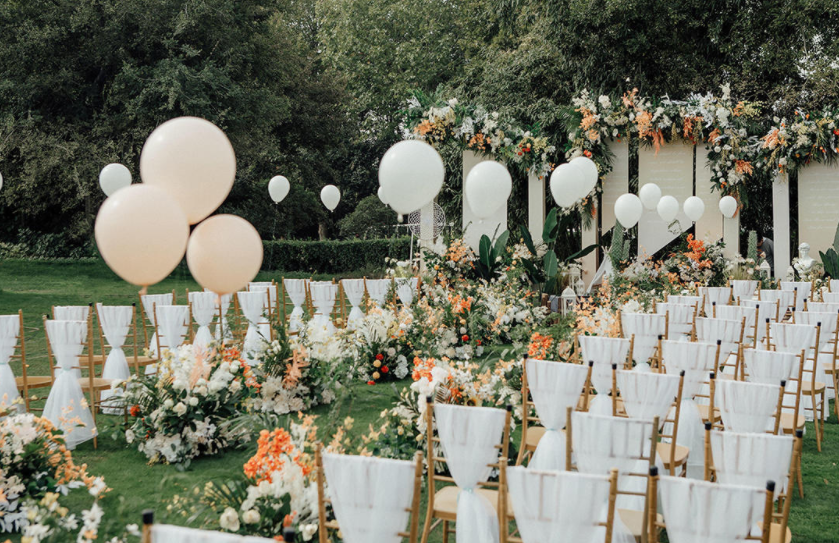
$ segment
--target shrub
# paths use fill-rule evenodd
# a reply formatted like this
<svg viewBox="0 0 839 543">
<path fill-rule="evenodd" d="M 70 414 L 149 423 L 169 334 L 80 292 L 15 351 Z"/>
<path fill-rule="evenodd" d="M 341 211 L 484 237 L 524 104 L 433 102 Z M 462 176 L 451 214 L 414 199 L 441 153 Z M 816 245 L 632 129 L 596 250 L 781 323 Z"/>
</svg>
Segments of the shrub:
<svg viewBox="0 0 839 543">
<path fill-rule="evenodd" d="M 393 226 L 395 218 L 394 212 L 382 203 L 376 195 L 371 195 L 361 200 L 354 211 L 339 221 L 339 230 L 342 237 L 349 238 L 376 238 L 387 236 L 393 232 Z"/>
<path fill-rule="evenodd" d="M 386 257 L 404 259 L 408 257 L 410 250 L 410 237 L 405 237 L 364 240 L 332 240 L 316 241 L 286 240 L 264 241 L 265 252 L 263 262 L 263 270 L 293 271 L 332 274 L 368 269 L 383 269 Z"/>
</svg>

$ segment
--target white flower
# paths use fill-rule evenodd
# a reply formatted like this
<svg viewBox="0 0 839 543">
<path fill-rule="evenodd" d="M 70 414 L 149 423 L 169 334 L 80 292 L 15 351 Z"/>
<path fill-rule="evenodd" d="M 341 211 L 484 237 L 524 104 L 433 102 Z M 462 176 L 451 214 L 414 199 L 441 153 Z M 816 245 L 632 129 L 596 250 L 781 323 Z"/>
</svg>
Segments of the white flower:
<svg viewBox="0 0 839 543">
<path fill-rule="evenodd" d="M 172 399 L 168 398 L 164 401 L 163 406 L 163 407 L 167 409 L 171 409 L 174 405 L 174 403 Z"/>
<path fill-rule="evenodd" d="M 134 439 L 135 439 L 135 435 L 133 431 L 129 429 L 130 430 L 126 430 L 125 434 L 126 442 L 130 444 L 133 443 Z"/>
<path fill-rule="evenodd" d="M 105 482 L 101 477 L 97 477 L 93 482 L 89 489 L 89 493 L 93 496 L 97 496 L 103 491 L 107 488 Z"/>
<path fill-rule="evenodd" d="M 232 381 L 229 387 L 230 392 L 235 393 L 241 390 L 241 384 L 239 380 Z"/>
<path fill-rule="evenodd" d="M 199 401 L 197 397 L 193 396 L 191 397 L 190 397 L 188 401 L 190 406 L 194 407 L 198 405 Z"/>
<path fill-rule="evenodd" d="M 310 541 L 316 532 L 318 528 L 317 524 L 308 524 L 300 526 L 300 529 L 302 533 L 303 541 Z"/>
<path fill-rule="evenodd" d="M 219 522 L 222 529 L 233 532 L 237 532 L 240 527 L 239 518 L 236 510 L 230 507 L 227 507 L 220 517 Z"/>
<path fill-rule="evenodd" d="M 180 416 L 186 413 L 187 409 L 187 407 L 181 402 L 178 403 L 178 404 L 174 406 L 173 410 L 176 414 Z"/>
<path fill-rule="evenodd" d="M 247 524 L 255 524 L 259 522 L 261 518 L 259 512 L 253 509 L 249 509 L 242 514 L 242 520 Z"/>
</svg>

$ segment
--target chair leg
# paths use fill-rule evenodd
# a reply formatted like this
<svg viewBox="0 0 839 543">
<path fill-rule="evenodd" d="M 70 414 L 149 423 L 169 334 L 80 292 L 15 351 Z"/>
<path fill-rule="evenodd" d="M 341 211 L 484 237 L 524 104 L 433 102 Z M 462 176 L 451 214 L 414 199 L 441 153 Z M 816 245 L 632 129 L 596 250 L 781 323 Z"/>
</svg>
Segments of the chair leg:
<svg viewBox="0 0 839 543">
<path fill-rule="evenodd" d="M 821 442 L 821 435 L 819 425 L 819 412 L 817 408 L 817 403 L 815 391 L 811 391 L 811 405 L 813 413 L 814 421 L 814 428 L 816 436 L 817 442 L 817 448 L 820 453 L 822 451 Z"/>
<path fill-rule="evenodd" d="M 799 493 L 799 497 L 803 499 L 804 498 L 803 485 L 802 470 L 801 461 L 801 457 L 799 454 L 798 460 L 798 464 L 796 470 L 796 478 L 798 485 Z"/>
<path fill-rule="evenodd" d="M 443 531 L 443 537 L 442 539 L 443 543 L 448 543 L 449 525 L 449 521 L 444 520 L 443 523 L 442 527 Z"/>
<path fill-rule="evenodd" d="M 427 511 L 426 517 L 424 523 L 422 535 L 421 539 L 421 543 L 427 543 L 433 519 L 432 511 Z"/>
</svg>

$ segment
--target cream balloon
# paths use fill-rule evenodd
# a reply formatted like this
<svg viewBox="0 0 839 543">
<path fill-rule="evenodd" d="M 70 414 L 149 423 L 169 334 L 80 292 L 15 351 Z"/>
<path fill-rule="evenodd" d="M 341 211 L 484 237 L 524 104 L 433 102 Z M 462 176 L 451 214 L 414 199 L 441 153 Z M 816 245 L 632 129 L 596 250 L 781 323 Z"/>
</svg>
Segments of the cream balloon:
<svg viewBox="0 0 839 543">
<path fill-rule="evenodd" d="M 493 215 L 508 200 L 512 189 L 512 182 L 511 175 L 503 164 L 493 161 L 483 161 L 474 166 L 470 171 L 465 181 L 464 195 L 471 210 L 477 218 L 484 219 Z"/>
<path fill-rule="evenodd" d="M 112 163 L 105 166 L 101 171 L 99 177 L 100 186 L 106 196 L 110 197 L 115 192 L 130 185 L 132 181 L 132 177 L 130 172 L 126 166 L 118 163 Z"/>
<path fill-rule="evenodd" d="M 3 177 L 1 173 L 0 175 L 0 190 L 2 190 L 3 184 Z"/>
<path fill-rule="evenodd" d="M 632 228 L 637 224 L 643 212 L 643 206 L 640 199 L 634 194 L 627 193 L 619 197 L 615 203 L 615 216 L 622 226 L 626 228 Z"/>
<path fill-rule="evenodd" d="M 683 207 L 685 213 L 691 221 L 696 222 L 701 218 L 704 213 L 705 207 L 704 203 L 700 197 L 692 196 L 685 200 Z"/>
<path fill-rule="evenodd" d="M 95 224 L 95 237 L 99 250 L 108 266 L 119 276 L 130 283 L 143 287 L 157 283 L 168 276 L 180 262 L 183 257 L 189 235 L 189 227 L 187 219 L 178 203 L 165 190 L 143 184 L 134 184 L 115 193 L 105 201 L 98 212 Z"/>
<path fill-rule="evenodd" d="M 190 237 L 186 254 L 187 264 L 194 279 L 203 287 L 220 295 L 231 294 L 247 286 L 256 276 L 260 269 L 263 259 L 263 245 L 259 233 L 246 219 L 233 215 L 223 214 L 210 217 L 197 226 Z"/>
<path fill-rule="evenodd" d="M 334 211 L 340 200 L 340 190 L 334 185 L 328 185 L 322 188 L 320 197 L 322 202 L 329 211 Z"/>
<path fill-rule="evenodd" d="M 662 196 L 661 188 L 655 183 L 648 183 L 641 186 L 638 196 L 647 210 L 656 210 L 658 204 Z"/>
<path fill-rule="evenodd" d="M 207 120 L 194 117 L 179 117 L 166 122 L 155 129 L 144 144 L 140 159 L 140 173 L 143 183 L 158 187 L 170 193 L 183 209 L 190 224 L 196 224 L 214 212 L 224 201 L 232 188 L 236 171 L 236 159 L 233 147 L 223 131 Z"/>
<path fill-rule="evenodd" d="M 722 214 L 725 218 L 730 219 L 734 217 L 737 211 L 738 207 L 737 201 L 734 197 L 730 196 L 725 196 L 720 199 L 719 204 L 719 209 Z"/>
<path fill-rule="evenodd" d="M 570 164 L 582 170 L 584 175 L 583 182 L 580 187 L 579 198 L 584 198 L 588 196 L 595 187 L 599 178 L 599 172 L 596 163 L 588 157 L 580 156 L 582 157 L 577 157 L 570 161 Z"/>
<path fill-rule="evenodd" d="M 288 195 L 290 188 L 290 184 L 287 178 L 283 176 L 274 176 L 269 182 L 268 188 L 271 199 L 276 203 L 280 202 Z"/>
<path fill-rule="evenodd" d="M 584 175 L 583 170 L 568 163 L 557 167 L 551 175 L 550 182 L 550 189 L 556 203 L 561 207 L 566 208 L 572 206 L 580 197 L 584 184 Z"/>
<path fill-rule="evenodd" d="M 380 185 L 377 191 L 377 195 L 380 200 L 383 204 L 388 205 L 386 192 L 385 187 Z"/>
<path fill-rule="evenodd" d="M 419 209 L 432 201 L 440 191 L 445 177 L 445 168 L 439 153 L 430 145 L 420 140 L 406 140 L 393 145 L 383 156 L 379 168 L 379 182 L 386 190 L 389 205 L 399 214 L 407 214 Z"/>
<path fill-rule="evenodd" d="M 679 204 L 677 199 L 670 195 L 665 195 L 660 200 L 656 208 L 658 213 L 662 220 L 669 224 L 673 222 L 678 214 L 679 210 Z"/>
</svg>

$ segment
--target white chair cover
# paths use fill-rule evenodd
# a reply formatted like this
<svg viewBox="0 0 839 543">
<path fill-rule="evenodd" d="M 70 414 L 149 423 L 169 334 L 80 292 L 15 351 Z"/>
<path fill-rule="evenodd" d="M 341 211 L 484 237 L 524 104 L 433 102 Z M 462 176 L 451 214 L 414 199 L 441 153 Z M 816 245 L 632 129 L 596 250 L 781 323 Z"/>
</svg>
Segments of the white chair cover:
<svg viewBox="0 0 839 543">
<path fill-rule="evenodd" d="M 578 336 L 582 359 L 585 363 L 594 362 L 592 370 L 592 383 L 597 393 L 589 405 L 589 412 L 604 415 L 612 415 L 611 400 L 608 395 L 611 390 L 611 377 L 612 365 L 616 364 L 621 370 L 626 362 L 630 344 L 630 340 L 621 338 L 612 338 L 597 336 Z"/>
<path fill-rule="evenodd" d="M 723 367 L 729 357 L 737 354 L 742 336 L 744 336 L 742 320 L 729 320 L 718 318 L 698 318 L 696 321 L 696 335 L 697 341 L 704 343 L 715 344 L 720 340 L 720 361 L 721 373 L 730 366 L 733 375 L 734 367 L 733 363 Z"/>
<path fill-rule="evenodd" d="M 499 525 L 495 509 L 486 497 L 474 491 L 479 484 L 487 480 L 493 470 L 487 465 L 497 463 L 499 450 L 495 447 L 501 443 L 506 419 L 506 411 L 499 409 L 484 407 L 469 407 L 435 403 L 434 409 L 441 445 L 451 474 L 460 490 L 457 501 L 456 543 L 491 543 L 499 541 Z"/>
<path fill-rule="evenodd" d="M 46 320 L 46 332 L 56 363 L 56 376 L 44 408 L 44 417 L 65 433 L 65 441 L 68 448 L 72 449 L 82 442 L 92 439 L 96 434 L 96 427 L 86 399 L 79 381 L 78 358 L 84 350 L 87 332 L 87 321 L 68 321 Z"/>
<path fill-rule="evenodd" d="M 259 333 L 263 338 L 269 339 L 271 335 L 269 315 L 273 307 L 276 307 L 277 291 L 276 287 L 270 283 L 249 283 L 249 292 L 262 292 L 266 294 L 263 300 L 264 306 L 262 310 L 257 324 Z"/>
<path fill-rule="evenodd" d="M 765 324 L 767 318 L 772 322 L 777 322 L 781 316 L 778 301 L 741 300 L 741 306 L 757 309 L 757 335 L 756 342 L 759 343 L 765 340 L 766 328 Z"/>
<path fill-rule="evenodd" d="M 730 305 L 726 306 L 720 306 L 715 308 L 717 319 L 742 321 L 745 317 L 745 327 L 743 339 L 746 343 L 748 337 L 754 333 L 754 328 L 757 317 L 757 308 L 754 306 L 740 305 Z"/>
<path fill-rule="evenodd" d="M 695 306 L 688 304 L 662 303 L 657 303 L 656 308 L 656 314 L 666 314 L 668 318 L 668 337 L 671 339 L 686 339 L 693 332 L 693 324 L 696 313 Z"/>
<path fill-rule="evenodd" d="M 799 354 L 802 350 L 806 350 L 806 360 L 804 368 L 805 372 L 803 377 L 804 381 L 812 379 L 811 372 L 815 366 L 815 378 L 817 382 L 828 383 L 824 368 L 821 364 L 814 364 L 814 354 L 816 350 L 816 327 L 803 324 L 790 324 L 772 323 L 770 332 L 774 341 L 777 351 Z M 814 412 L 811 398 L 807 395 L 802 395 L 802 404 L 807 420 L 811 420 Z M 825 409 L 825 419 L 828 415 L 829 409 Z"/>
<path fill-rule="evenodd" d="M 155 306 L 169 306 L 174 304 L 174 297 L 172 292 L 166 294 L 146 295 L 141 296 L 141 300 L 144 312 L 148 321 L 153 324 L 155 322 L 153 310 Z M 148 347 L 150 356 L 153 357 L 158 357 L 157 348 L 157 331 L 155 330 L 152 336 Z"/>
<path fill-rule="evenodd" d="M 348 328 L 353 329 L 364 319 L 364 313 L 361 307 L 363 301 L 363 297 L 365 292 L 364 279 L 342 279 L 341 283 L 347 299 L 350 303 L 352 307 L 347 320 L 347 324 Z"/>
<path fill-rule="evenodd" d="M 761 301 L 775 301 L 779 303 L 779 319 L 783 319 L 783 317 L 787 311 L 795 307 L 796 292 L 795 291 L 767 289 L 761 289 L 759 293 Z"/>
<path fill-rule="evenodd" d="M 250 536 L 245 536 L 215 531 L 209 531 L 172 525 L 156 524 L 151 527 L 151 543 L 276 543 L 276 539 L 272 539 Z"/>
<path fill-rule="evenodd" d="M 20 398 L 13 371 L 9 363 L 15 351 L 20 333 L 20 315 L 1 315 L 0 320 L 0 405 L 7 410 L 15 409 L 22 413 L 25 409 L 22 405 L 14 403 Z"/>
<path fill-rule="evenodd" d="M 397 295 L 404 306 L 408 307 L 412 304 L 414 297 L 414 293 L 417 291 L 419 283 L 419 278 L 415 277 L 408 278 L 396 278 L 396 291 Z"/>
<path fill-rule="evenodd" d="M 822 302 L 831 303 L 839 303 L 839 292 L 822 292 Z M 832 283 L 835 280 L 831 280 Z"/>
<path fill-rule="evenodd" d="M 772 385 L 780 385 L 780 381 L 787 381 L 787 391 L 790 385 L 789 379 L 797 368 L 798 358 L 795 354 L 776 351 L 768 351 L 760 349 L 743 349 L 743 360 L 747 381 Z"/>
<path fill-rule="evenodd" d="M 156 312 L 159 341 L 161 349 L 166 349 L 173 351 L 180 347 L 184 342 L 188 332 L 189 321 L 189 307 L 185 305 L 157 305 Z"/>
<path fill-rule="evenodd" d="M 53 319 L 59 320 L 86 321 L 90 314 L 90 306 L 84 305 L 80 306 L 54 306 Z"/>
<path fill-rule="evenodd" d="M 833 361 L 833 352 L 832 341 L 836 338 L 837 322 L 837 313 L 826 313 L 810 311 L 796 311 L 793 316 L 795 324 L 804 324 L 812 326 L 821 325 L 819 336 L 818 361 L 822 373 L 826 364 L 831 364 Z M 835 398 L 835 392 L 832 387 L 832 379 L 825 381 L 821 381 L 828 385 L 826 390 L 827 398 L 831 399 Z"/>
<path fill-rule="evenodd" d="M 829 288 L 831 292 L 839 292 L 839 280 L 835 279 L 830 279 L 829 282 Z"/>
<path fill-rule="evenodd" d="M 728 305 L 730 304 L 732 293 L 731 287 L 699 287 L 699 293 L 704 297 L 704 308 L 705 316 L 709 317 L 713 315 L 713 305 L 719 306 Z"/>
<path fill-rule="evenodd" d="M 758 499 L 765 499 L 765 490 L 749 486 L 743 486 L 692 480 L 676 477 L 664 476 L 659 479 L 660 499 L 670 543 L 733 543 L 747 538 L 751 528 L 762 514 L 755 510 Z"/>
<path fill-rule="evenodd" d="M 272 310 L 277 307 L 278 293 L 278 286 L 274 282 L 270 281 L 266 281 L 262 282 L 250 282 L 248 286 L 248 290 L 252 291 L 257 290 L 264 290 L 269 292 L 269 299 L 271 304 Z"/>
<path fill-rule="evenodd" d="M 124 352 L 122 348 L 129 331 L 134 315 L 134 308 L 130 306 L 105 306 L 98 302 L 97 313 L 102 331 L 110 347 L 108 355 L 103 367 L 102 378 L 118 381 L 127 380 L 130 376 L 129 366 Z M 122 388 L 112 386 L 109 390 L 102 391 L 100 398 L 104 404 L 102 411 L 109 414 L 120 414 L 124 411 L 115 405 L 118 401 L 108 399 L 122 394 Z"/>
<path fill-rule="evenodd" d="M 704 425 L 695 396 L 700 393 L 705 382 L 714 368 L 717 347 L 715 344 L 663 341 L 662 346 L 663 364 L 668 375 L 679 376 L 681 371 L 685 371 L 679 419 L 679 429 L 676 441 L 678 445 L 687 447 L 692 451 L 702 451 L 704 444 Z M 689 454 L 686 468 L 688 477 L 701 478 L 704 474 L 704 462 L 701 454 Z"/>
<path fill-rule="evenodd" d="M 763 384 L 722 379 L 716 382 L 715 391 L 715 404 L 720 410 L 722 421 L 727 431 L 746 433 L 762 433 L 768 431 L 774 431 L 774 414 L 779 401 L 780 385 Z"/>
<path fill-rule="evenodd" d="M 832 313 L 836 314 L 839 310 L 839 303 L 831 302 L 807 302 L 807 311 L 820 312 Z"/>
<path fill-rule="evenodd" d="M 192 317 L 199 327 L 193 339 L 193 347 L 203 350 L 213 341 L 213 337 L 209 327 L 216 313 L 216 309 L 218 301 L 218 297 L 215 293 L 209 292 L 189 292 L 189 299 L 192 310 Z"/>
<path fill-rule="evenodd" d="M 415 469 L 415 462 L 371 457 L 330 454 L 325 454 L 322 459 L 332 505 L 344 541 L 348 543 L 401 543 L 402 537 L 396 534 L 405 531 L 409 520 L 413 497 Z"/>
<path fill-rule="evenodd" d="M 621 312 L 621 317 L 623 338 L 629 338 L 634 335 L 633 352 L 633 358 L 636 362 L 635 371 L 649 371 L 650 367 L 648 361 L 652 356 L 658 341 L 658 336 L 664 336 L 666 332 L 666 316 L 654 314 L 628 313 Z"/>
<path fill-rule="evenodd" d="M 307 285 L 309 284 L 309 280 L 305 279 L 283 279 L 284 290 L 288 295 L 294 307 L 290 316 L 289 325 L 289 331 L 296 332 L 302 328 L 303 305 L 306 300 Z"/>
<path fill-rule="evenodd" d="M 780 284 L 781 290 L 796 292 L 794 305 L 796 311 L 803 311 L 805 300 L 809 300 L 811 294 L 812 286 L 812 282 L 790 282 L 782 281 Z"/>
<path fill-rule="evenodd" d="M 702 296 L 675 295 L 667 295 L 667 303 L 692 305 L 697 308 L 702 302 Z"/>
<path fill-rule="evenodd" d="M 526 363 L 528 385 L 539 418 L 546 431 L 541 439 L 529 464 L 529 468 L 540 470 L 565 470 L 566 436 L 560 430 L 565 427 L 567 407 L 576 407 L 586 381 L 588 370 L 584 365 L 532 359 L 528 359 Z"/>
<path fill-rule="evenodd" d="M 642 372 L 624 371 L 618 370 L 617 375 L 617 383 L 623 402 L 625 411 L 630 418 L 650 422 L 657 416 L 662 426 L 668 414 L 677 397 L 680 378 L 676 376 L 650 372 Z"/>
<path fill-rule="evenodd" d="M 510 498 L 515 515 L 516 525 L 520 532 L 523 543 L 592 543 L 605 541 L 605 523 L 607 519 L 610 485 L 608 476 L 576 473 L 545 471 L 536 471 L 518 466 L 509 468 L 507 472 Z M 613 543 L 635 543 L 631 535 L 629 539 L 612 538 Z"/>
<path fill-rule="evenodd" d="M 224 337 L 226 339 L 231 339 L 233 335 L 227 319 L 227 315 L 232 299 L 232 294 L 226 294 L 221 296 L 221 305 L 219 305 L 219 296 L 214 292 L 214 319 L 221 315 L 222 315 L 221 324 L 221 330 L 217 324 L 212 336 L 217 341 L 222 339 L 220 335 L 223 329 Z M 205 288 L 204 293 L 212 293 L 212 291 Z"/>
<path fill-rule="evenodd" d="M 327 281 L 312 281 L 310 284 L 311 299 L 315 309 L 315 313 L 313 320 L 317 325 L 326 328 L 330 333 L 334 333 L 334 326 L 331 319 L 331 315 L 338 292 L 338 285 Z"/>
<path fill-rule="evenodd" d="M 367 291 L 370 298 L 377 306 L 382 307 L 384 306 L 387 296 L 392 284 L 392 280 L 388 279 L 380 279 L 378 280 L 366 280 Z"/>
<path fill-rule="evenodd" d="M 246 359 L 254 363 L 258 363 L 263 349 L 263 344 L 268 338 L 261 335 L 259 328 L 259 323 L 262 318 L 264 309 L 268 298 L 267 291 L 241 291 L 237 293 L 239 305 L 243 315 L 248 322 L 248 326 L 243 345 L 243 353 Z"/>
<path fill-rule="evenodd" d="M 743 300 L 754 298 L 758 287 L 758 280 L 731 280 L 730 282 L 732 289 L 733 298 L 736 303 Z"/>
</svg>

